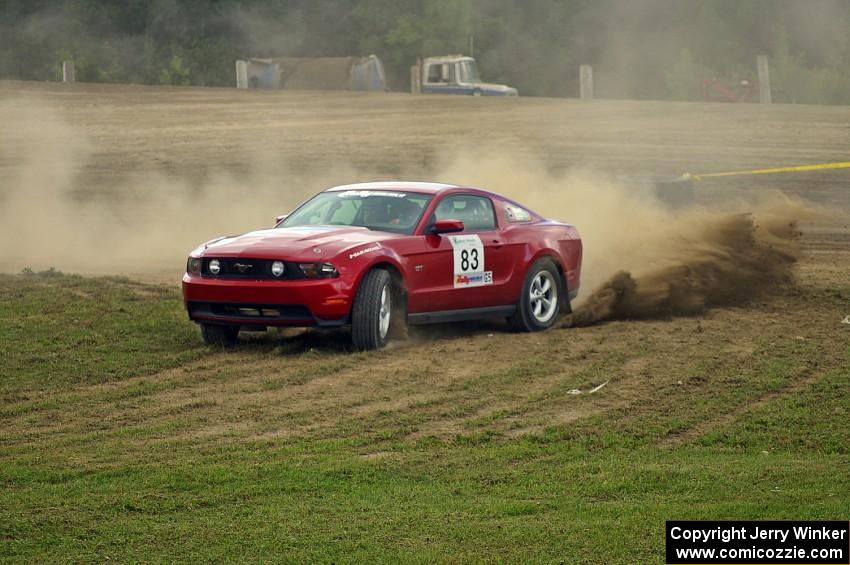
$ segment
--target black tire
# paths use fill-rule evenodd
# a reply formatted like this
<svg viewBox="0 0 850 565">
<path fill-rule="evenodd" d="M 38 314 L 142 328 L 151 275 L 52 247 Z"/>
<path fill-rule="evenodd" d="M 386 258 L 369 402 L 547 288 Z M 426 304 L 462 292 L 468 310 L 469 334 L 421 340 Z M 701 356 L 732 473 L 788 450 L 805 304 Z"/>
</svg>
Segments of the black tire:
<svg viewBox="0 0 850 565">
<path fill-rule="evenodd" d="M 219 347 L 231 347 L 235 345 L 237 341 L 237 337 L 240 329 L 239 326 L 222 325 L 201 323 L 201 333 L 204 342 L 209 345 Z"/>
<path fill-rule="evenodd" d="M 396 306 L 398 301 L 394 299 L 395 290 L 393 286 L 391 275 L 385 269 L 375 268 L 366 274 L 361 283 L 353 304 L 351 317 L 352 339 L 354 345 L 357 349 L 364 350 L 380 349 L 386 345 L 390 338 Z"/>
<path fill-rule="evenodd" d="M 527 272 L 514 315 L 507 319 L 514 330 L 529 332 L 546 330 L 553 326 L 557 319 L 562 307 L 563 300 L 568 300 L 564 291 L 564 285 L 556 266 L 550 259 L 542 258 L 535 262 Z M 538 294 L 542 288 L 546 291 L 539 294 L 540 298 L 532 301 L 532 293 Z"/>
</svg>

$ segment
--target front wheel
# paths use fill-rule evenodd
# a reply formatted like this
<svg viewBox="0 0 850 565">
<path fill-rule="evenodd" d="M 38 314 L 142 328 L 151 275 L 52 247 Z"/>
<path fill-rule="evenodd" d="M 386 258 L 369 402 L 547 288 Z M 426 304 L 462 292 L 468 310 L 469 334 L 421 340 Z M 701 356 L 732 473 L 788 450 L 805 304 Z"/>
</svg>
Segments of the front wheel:
<svg viewBox="0 0 850 565">
<path fill-rule="evenodd" d="M 559 272 L 553 262 L 548 259 L 540 259 L 533 264 L 527 273 L 515 313 L 509 320 L 514 328 L 521 331 L 540 331 L 550 328 L 557 319 L 560 306 L 562 285 Z"/>
<path fill-rule="evenodd" d="M 394 301 L 392 279 L 388 271 L 381 269 L 373 269 L 365 275 L 354 301 L 351 318 L 352 340 L 355 347 L 362 350 L 383 348 L 388 342 L 394 314 Z"/>
<path fill-rule="evenodd" d="M 240 329 L 239 326 L 222 325 L 203 323 L 201 325 L 201 332 L 203 340 L 206 344 L 219 347 L 231 347 L 235 345 L 237 341 L 237 337 Z"/>
</svg>

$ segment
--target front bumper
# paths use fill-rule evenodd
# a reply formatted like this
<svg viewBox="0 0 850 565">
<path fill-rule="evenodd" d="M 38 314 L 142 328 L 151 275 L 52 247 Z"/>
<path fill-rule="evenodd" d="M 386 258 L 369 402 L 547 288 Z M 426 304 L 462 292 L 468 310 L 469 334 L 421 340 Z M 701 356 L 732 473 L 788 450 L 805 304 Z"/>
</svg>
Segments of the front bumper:
<svg viewBox="0 0 850 565">
<path fill-rule="evenodd" d="M 286 326 L 339 326 L 348 322 L 353 294 L 353 284 L 343 278 L 291 280 L 245 280 L 223 279 L 194 275 L 185 273 L 182 282 L 184 301 L 190 320 L 201 322 L 240 325 Z"/>
</svg>

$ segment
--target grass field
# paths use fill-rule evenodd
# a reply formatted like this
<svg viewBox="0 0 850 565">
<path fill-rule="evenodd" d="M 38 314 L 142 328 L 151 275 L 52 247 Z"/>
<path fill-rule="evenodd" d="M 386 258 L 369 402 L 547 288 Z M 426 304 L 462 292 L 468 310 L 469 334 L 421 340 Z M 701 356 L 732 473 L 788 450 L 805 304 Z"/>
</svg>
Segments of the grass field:
<svg viewBox="0 0 850 565">
<path fill-rule="evenodd" d="M 508 560 L 513 561 L 660 562 L 665 519 L 741 519 L 842 518 L 848 511 L 850 439 L 846 334 L 810 328 L 789 334 L 781 322 L 767 326 L 759 339 L 744 345 L 727 332 L 715 352 L 684 356 L 661 377 L 654 358 L 669 345 L 659 337 L 670 322 L 624 322 L 622 349 L 600 349 L 598 331 L 560 330 L 533 336 L 507 334 L 494 327 L 468 328 L 473 337 L 434 337 L 418 363 L 397 363 L 421 346 L 414 341 L 377 353 L 346 353 L 343 338 L 323 340 L 316 334 L 255 338 L 233 353 L 200 348 L 193 326 L 182 318 L 179 294 L 169 287 L 112 278 L 90 278 L 44 273 L 0 277 L 0 356 L 3 360 L 0 537 L 4 559 L 34 561 L 288 560 L 302 562 Z M 850 297 L 850 284 L 774 297 L 759 307 L 769 318 L 789 310 L 821 308 L 824 315 Z M 520 338 L 529 349 L 528 357 L 446 379 L 449 369 L 427 361 L 434 352 L 461 363 L 497 353 L 500 343 Z M 741 312 L 732 310 L 681 325 L 674 332 L 681 347 L 703 352 Z M 612 382 L 593 395 L 569 395 L 607 378 Z"/>
<path fill-rule="evenodd" d="M 379 352 L 350 352 L 346 331 L 248 334 L 234 351 L 207 349 L 183 311 L 178 281 L 189 249 L 208 238 L 262 226 L 323 183 L 401 177 L 454 180 L 488 178 L 481 152 L 466 160 L 466 170 L 439 167 L 442 151 L 494 142 L 507 164 L 489 176 L 521 199 L 542 180 L 574 167 L 630 175 L 717 171 L 847 160 L 849 108 L 536 99 L 503 100 L 358 93 L 298 93 L 0 81 L 0 298 L 0 560 L 9 562 L 106 561 L 472 562 L 661 563 L 667 519 L 847 519 L 850 514 L 850 325 L 840 323 L 850 312 L 850 233 L 844 220 L 804 225 L 795 283 L 696 316 L 616 321 L 536 334 L 515 334 L 499 321 L 412 329 L 407 339 Z M 818 173 L 726 180 L 711 186 L 722 196 L 783 190 L 846 213 L 850 208 L 850 176 L 845 169 Z M 626 212 L 595 232 L 582 224 L 588 258 L 609 233 L 639 234 Z M 577 202 L 552 197 L 549 212 L 570 219 Z"/>
</svg>

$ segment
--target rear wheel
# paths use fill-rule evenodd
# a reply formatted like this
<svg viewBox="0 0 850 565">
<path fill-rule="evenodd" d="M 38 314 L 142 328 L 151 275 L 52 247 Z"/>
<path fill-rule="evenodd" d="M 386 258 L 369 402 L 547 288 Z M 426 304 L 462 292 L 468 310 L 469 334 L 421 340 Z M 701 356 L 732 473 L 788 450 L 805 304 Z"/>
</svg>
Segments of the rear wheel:
<svg viewBox="0 0 850 565">
<path fill-rule="evenodd" d="M 535 262 L 527 272 L 516 311 L 509 321 L 514 328 L 521 331 L 539 331 L 547 329 L 554 325 L 559 313 L 563 285 L 557 268 L 551 260 L 543 258 Z"/>
<path fill-rule="evenodd" d="M 361 283 L 352 308 L 351 322 L 353 343 L 356 348 L 365 350 L 370 349 L 378 349 L 384 347 L 389 340 L 391 327 L 393 326 L 394 308 L 397 302 L 394 298 L 394 292 L 391 275 L 385 270 L 381 269 L 373 269 L 367 273 Z"/>
<path fill-rule="evenodd" d="M 239 326 L 222 325 L 202 323 L 201 328 L 202 338 L 206 344 L 219 347 L 231 347 L 236 344 L 239 331 Z"/>
</svg>

